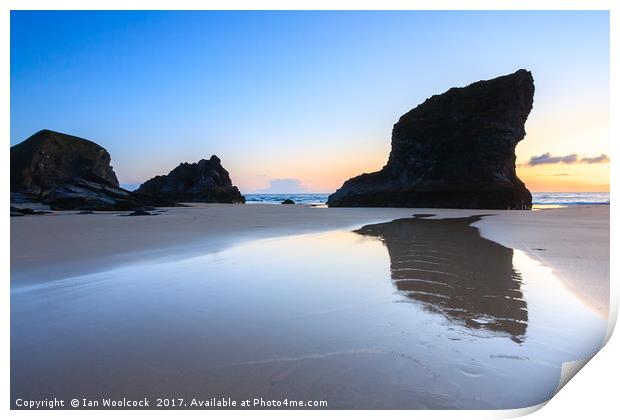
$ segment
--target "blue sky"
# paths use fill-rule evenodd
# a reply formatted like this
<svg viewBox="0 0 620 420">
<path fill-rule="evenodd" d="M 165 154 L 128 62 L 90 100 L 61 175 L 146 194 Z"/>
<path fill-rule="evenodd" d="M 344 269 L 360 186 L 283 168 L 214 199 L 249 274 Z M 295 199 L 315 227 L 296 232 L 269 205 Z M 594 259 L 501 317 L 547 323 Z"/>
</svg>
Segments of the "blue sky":
<svg viewBox="0 0 620 420">
<path fill-rule="evenodd" d="M 528 135 L 517 150 L 519 162 L 541 154 L 594 156 L 608 151 L 609 51 L 609 16 L 607 12 L 513 12 L 415 12 L 100 12 L 41 12 L 13 11 L 11 15 L 11 144 L 17 144 L 43 127 L 87 138 L 107 148 L 121 183 L 137 183 L 170 170 L 183 161 L 193 162 L 217 154 L 243 192 L 262 191 L 284 185 L 304 191 L 332 191 L 350 176 L 379 169 L 388 159 L 391 127 L 404 113 L 428 97 L 451 88 L 527 68 L 533 72 L 536 86 L 535 106 L 527 125 Z"/>
</svg>

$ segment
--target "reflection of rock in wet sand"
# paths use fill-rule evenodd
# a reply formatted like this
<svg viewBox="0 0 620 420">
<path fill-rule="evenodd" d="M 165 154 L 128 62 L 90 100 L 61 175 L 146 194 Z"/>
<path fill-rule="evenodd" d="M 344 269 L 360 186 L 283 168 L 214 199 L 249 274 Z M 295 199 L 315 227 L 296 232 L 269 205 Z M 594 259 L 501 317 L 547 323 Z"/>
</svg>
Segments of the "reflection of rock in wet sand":
<svg viewBox="0 0 620 420">
<path fill-rule="evenodd" d="M 512 265 L 513 250 L 481 237 L 477 229 L 469 225 L 479 220 L 481 216 L 450 219 L 426 219 L 426 215 L 418 215 L 411 219 L 399 219 L 392 222 L 365 226 L 355 232 L 360 234 L 379 237 L 387 247 L 391 261 L 391 276 L 398 290 L 410 298 L 424 303 L 427 308 L 440 313 L 452 320 L 461 322 L 469 327 L 509 333 L 514 341 L 521 342 L 526 331 L 528 318 L 527 305 L 520 290 L 521 277 Z"/>
</svg>

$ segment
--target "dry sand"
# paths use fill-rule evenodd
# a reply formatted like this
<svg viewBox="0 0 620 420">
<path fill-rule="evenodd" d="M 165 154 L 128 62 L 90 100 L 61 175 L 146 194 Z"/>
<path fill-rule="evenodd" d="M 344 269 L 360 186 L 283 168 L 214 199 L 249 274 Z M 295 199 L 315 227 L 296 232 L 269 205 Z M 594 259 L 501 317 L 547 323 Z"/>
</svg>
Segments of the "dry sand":
<svg viewBox="0 0 620 420">
<path fill-rule="evenodd" d="M 177 258 L 205 252 L 216 252 L 240 241 L 337 229 L 354 229 L 365 225 L 411 216 L 416 213 L 430 213 L 440 217 L 457 217 L 479 214 L 491 215 L 476 223 L 483 236 L 506 246 L 523 250 L 553 269 L 566 285 L 605 317 L 609 307 L 609 206 L 579 206 L 531 211 L 492 211 L 470 210 L 348 208 L 316 208 L 298 205 L 235 205 L 212 204 L 170 208 L 156 216 L 125 217 L 110 213 L 79 215 L 74 212 L 57 212 L 48 215 L 11 218 L 11 268 L 13 285 L 39 281 L 43 275 L 47 281 L 99 271 L 138 260 L 156 258 Z"/>
</svg>

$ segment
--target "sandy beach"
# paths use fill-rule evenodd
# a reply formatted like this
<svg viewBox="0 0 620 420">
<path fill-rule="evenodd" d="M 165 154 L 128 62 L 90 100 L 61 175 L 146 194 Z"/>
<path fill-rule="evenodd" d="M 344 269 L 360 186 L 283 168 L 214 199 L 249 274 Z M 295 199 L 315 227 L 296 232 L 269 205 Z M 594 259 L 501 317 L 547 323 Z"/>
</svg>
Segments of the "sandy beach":
<svg viewBox="0 0 620 420">
<path fill-rule="evenodd" d="M 158 216 L 125 217 L 118 213 L 102 213 L 79 215 L 74 212 L 56 212 L 49 215 L 11 218 L 11 266 L 13 286 L 28 282 L 37 282 L 38 274 L 44 273 L 47 281 L 92 273 L 143 260 L 176 258 L 220 251 L 232 245 L 249 240 L 332 230 L 353 230 L 368 224 L 385 222 L 419 213 L 434 214 L 433 218 L 449 218 L 483 214 L 488 215 L 475 224 L 482 236 L 505 246 L 521 250 L 552 268 L 565 285 L 605 317 L 609 306 L 609 206 L 576 206 L 529 211 L 506 211 L 376 208 L 319 208 L 306 206 L 194 204 L 188 207 L 167 208 Z"/>
<path fill-rule="evenodd" d="M 609 206 L 573 207 L 531 211 L 495 211 L 418 209 L 328 208 L 299 205 L 216 205 L 167 208 L 157 215 L 128 217 L 121 213 L 80 214 L 65 212 L 11 218 L 11 257 L 12 393 L 35 400 L 49 393 L 69 399 L 77 392 L 93 399 L 105 397 L 138 399 L 170 394 L 187 399 L 222 395 L 241 401 L 256 395 L 269 399 L 326 400 L 330 408 L 518 408 L 539 404 L 554 395 L 563 362 L 585 358 L 600 348 L 607 324 L 609 268 Z M 38 381 L 50 386 L 31 386 Z"/>
</svg>

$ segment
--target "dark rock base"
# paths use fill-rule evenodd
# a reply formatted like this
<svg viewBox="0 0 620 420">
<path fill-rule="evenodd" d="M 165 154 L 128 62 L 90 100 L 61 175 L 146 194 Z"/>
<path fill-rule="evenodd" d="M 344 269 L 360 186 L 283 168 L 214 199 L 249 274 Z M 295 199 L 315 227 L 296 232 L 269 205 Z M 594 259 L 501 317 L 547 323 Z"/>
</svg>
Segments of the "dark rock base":
<svg viewBox="0 0 620 420">
<path fill-rule="evenodd" d="M 414 190 L 404 191 L 397 191 L 377 190 L 365 193 L 351 193 L 338 197 L 330 197 L 329 206 L 338 207 L 393 207 L 416 208 L 442 208 L 465 209 L 514 210 L 526 210 L 531 208 L 532 202 L 531 195 L 525 187 L 520 188 L 511 186 L 499 188 L 495 185 L 487 188 L 479 187 L 472 189 L 451 189 L 427 191 Z"/>
</svg>

